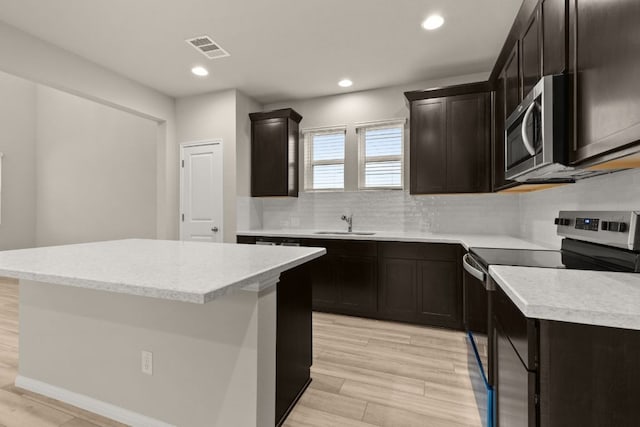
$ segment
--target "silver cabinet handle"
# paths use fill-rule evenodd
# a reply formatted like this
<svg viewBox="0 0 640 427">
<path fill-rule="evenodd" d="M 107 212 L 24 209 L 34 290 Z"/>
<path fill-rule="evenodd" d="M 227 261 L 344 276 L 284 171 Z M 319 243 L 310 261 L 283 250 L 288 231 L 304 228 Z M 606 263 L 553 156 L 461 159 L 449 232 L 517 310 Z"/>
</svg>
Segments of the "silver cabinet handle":
<svg viewBox="0 0 640 427">
<path fill-rule="evenodd" d="M 219 230 L 220 229 L 216 226 L 214 226 L 211 230 L 212 232 L 217 233 Z"/>
<path fill-rule="evenodd" d="M 535 156 L 536 152 L 534 147 L 531 143 L 528 136 L 526 126 L 527 126 L 527 122 L 533 111 L 536 105 L 534 101 L 528 108 L 524 115 L 521 130 L 521 134 L 523 143 L 526 149 L 531 156 Z"/>
</svg>

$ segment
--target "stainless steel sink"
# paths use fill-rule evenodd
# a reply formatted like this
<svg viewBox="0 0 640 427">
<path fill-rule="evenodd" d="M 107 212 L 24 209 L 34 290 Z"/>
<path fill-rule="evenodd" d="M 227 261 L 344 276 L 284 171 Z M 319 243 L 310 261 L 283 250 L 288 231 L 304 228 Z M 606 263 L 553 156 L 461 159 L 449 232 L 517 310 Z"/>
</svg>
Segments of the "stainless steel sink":
<svg viewBox="0 0 640 427">
<path fill-rule="evenodd" d="M 363 236 L 374 235 L 377 233 L 371 232 L 356 232 L 336 231 L 319 231 L 314 233 L 314 234 L 323 235 L 361 235 Z"/>
</svg>

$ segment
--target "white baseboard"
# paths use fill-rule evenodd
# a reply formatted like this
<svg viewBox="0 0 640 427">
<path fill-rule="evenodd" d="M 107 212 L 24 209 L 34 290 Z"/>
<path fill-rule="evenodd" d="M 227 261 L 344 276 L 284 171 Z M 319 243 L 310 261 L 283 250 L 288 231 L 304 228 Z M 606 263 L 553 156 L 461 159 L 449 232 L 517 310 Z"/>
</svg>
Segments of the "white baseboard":
<svg viewBox="0 0 640 427">
<path fill-rule="evenodd" d="M 33 379 L 18 375 L 15 381 L 15 386 L 29 391 L 43 395 L 114 420 L 129 425 L 136 427 L 176 427 L 172 425 L 123 408 L 118 406 L 77 393 Z"/>
</svg>

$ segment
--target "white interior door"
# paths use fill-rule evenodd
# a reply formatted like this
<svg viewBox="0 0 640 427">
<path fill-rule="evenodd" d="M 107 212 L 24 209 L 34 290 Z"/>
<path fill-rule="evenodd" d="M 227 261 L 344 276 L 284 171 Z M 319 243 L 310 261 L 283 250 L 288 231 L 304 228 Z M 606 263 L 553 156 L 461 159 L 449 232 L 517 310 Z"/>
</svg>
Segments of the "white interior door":
<svg viewBox="0 0 640 427">
<path fill-rule="evenodd" d="M 221 140 L 203 143 L 182 145 L 181 150 L 181 217 L 180 236 L 181 240 L 223 242 L 223 232 L 222 227 L 223 219 L 222 147 Z"/>
</svg>

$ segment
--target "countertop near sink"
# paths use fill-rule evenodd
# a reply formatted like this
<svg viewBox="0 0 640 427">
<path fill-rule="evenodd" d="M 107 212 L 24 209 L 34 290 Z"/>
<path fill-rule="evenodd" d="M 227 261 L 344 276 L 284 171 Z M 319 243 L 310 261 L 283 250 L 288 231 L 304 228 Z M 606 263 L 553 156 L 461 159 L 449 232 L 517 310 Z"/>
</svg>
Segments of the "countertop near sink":
<svg viewBox="0 0 640 427">
<path fill-rule="evenodd" d="M 374 232 L 374 235 L 338 234 L 317 234 L 318 230 L 247 230 L 236 232 L 241 236 L 252 236 L 298 238 L 367 240 L 368 241 L 391 241 L 460 244 L 466 249 L 473 247 L 526 249 L 558 249 L 555 247 L 545 246 L 515 237 L 500 235 L 453 234 L 397 231 L 391 232 L 387 231 L 379 232 L 372 230 L 355 230 L 355 232 Z"/>
<path fill-rule="evenodd" d="M 496 282 L 526 317 L 540 319 L 628 329 L 640 330 L 640 273 L 626 273 L 505 266 L 491 266 L 489 272 Z"/>
</svg>

